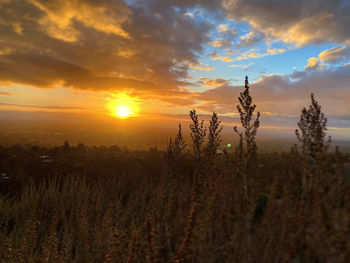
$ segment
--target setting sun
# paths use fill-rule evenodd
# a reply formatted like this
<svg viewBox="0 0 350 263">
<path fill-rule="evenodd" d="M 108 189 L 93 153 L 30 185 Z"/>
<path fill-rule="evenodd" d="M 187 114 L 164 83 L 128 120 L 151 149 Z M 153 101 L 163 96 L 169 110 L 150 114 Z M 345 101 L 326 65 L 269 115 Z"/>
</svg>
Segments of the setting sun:
<svg viewBox="0 0 350 263">
<path fill-rule="evenodd" d="M 118 105 L 117 104 L 115 113 L 117 117 L 121 118 L 125 118 L 130 117 L 133 113 L 131 109 L 128 105 Z"/>
<path fill-rule="evenodd" d="M 1 263 L 26 262 L 194 262 L 206 263 L 219 262 L 265 263 L 272 262 L 349 262 L 350 151 L 350 0 L 171 0 L 0 0 L 0 253 Z"/>
<path fill-rule="evenodd" d="M 107 107 L 111 115 L 117 117 L 121 119 L 125 119 L 131 117 L 137 116 L 138 110 L 138 104 L 139 102 L 134 98 L 122 93 L 123 94 L 119 94 L 108 101 L 110 102 L 107 103 Z"/>
</svg>

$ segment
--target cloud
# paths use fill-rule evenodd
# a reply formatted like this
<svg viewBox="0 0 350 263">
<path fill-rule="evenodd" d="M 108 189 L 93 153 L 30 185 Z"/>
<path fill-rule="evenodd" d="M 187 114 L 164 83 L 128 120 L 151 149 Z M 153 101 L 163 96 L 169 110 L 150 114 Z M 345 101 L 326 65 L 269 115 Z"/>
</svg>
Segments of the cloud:
<svg viewBox="0 0 350 263">
<path fill-rule="evenodd" d="M 225 47 L 232 48 L 234 38 L 238 38 L 234 29 L 227 24 L 214 25 L 204 13 L 224 21 L 224 13 L 236 21 L 246 21 L 252 26 L 249 33 L 239 39 L 240 46 L 250 46 L 264 38 L 268 41 L 278 39 L 297 45 L 328 42 L 343 43 L 343 47 L 330 49 L 319 54 L 319 61 L 326 63 L 347 62 L 342 59 L 348 56 L 346 42 L 350 43 L 350 27 L 349 6 L 346 2 L 321 0 L 311 1 L 233 0 L 218 1 L 206 0 L 176 0 L 169 4 L 162 0 L 142 1 L 104 0 L 99 1 L 83 0 L 70 1 L 48 0 L 18 0 L 14 1 L 0 1 L 0 83 L 12 84 L 18 83 L 39 88 L 54 88 L 58 86 L 79 90 L 110 91 L 117 92 L 126 90 L 132 94 L 147 99 L 157 99 L 166 103 L 178 105 L 192 105 L 200 100 L 209 108 L 212 102 L 223 111 L 232 109 L 232 103 L 242 87 L 234 87 L 220 78 L 201 82 L 206 87 L 216 87 L 200 93 L 190 91 L 185 88 L 191 85 L 185 81 L 189 69 L 206 71 L 215 70 L 211 65 L 199 63 L 199 58 L 208 43 L 215 47 L 224 48 L 225 56 L 212 52 L 211 58 L 227 62 L 232 60 L 229 56 L 237 55 L 236 61 L 280 54 L 287 50 L 281 48 L 268 48 L 263 51 L 252 49 L 239 55 Z M 274 75 L 266 76 L 252 84 L 254 93 L 259 95 L 258 101 L 266 112 L 291 112 L 284 102 L 291 102 L 298 106 L 307 101 L 309 90 L 324 97 L 329 93 L 329 101 L 341 106 L 341 92 L 347 93 L 349 71 L 347 66 L 329 69 L 320 68 L 316 71 L 305 70 L 288 75 Z M 218 39 L 210 39 L 210 33 L 217 29 Z M 331 90 L 324 88 L 326 84 L 335 88 Z M 250 65 L 241 65 L 246 71 Z M 315 65 L 310 62 L 306 69 Z M 342 108 L 333 111 L 344 111 Z M 301 87 L 305 87 L 305 95 Z"/>
<path fill-rule="evenodd" d="M 18 107 L 23 108 L 35 108 L 40 109 L 57 110 L 81 110 L 85 108 L 79 107 L 71 107 L 61 106 L 43 105 L 33 105 L 19 104 L 1 103 L 0 102 L 0 106 Z"/>
<path fill-rule="evenodd" d="M 244 60 L 253 58 L 259 58 L 267 56 L 280 54 L 285 52 L 287 50 L 282 48 L 280 49 L 275 48 L 271 49 L 268 48 L 265 53 L 260 53 L 255 50 L 257 49 L 252 49 L 242 53 L 242 54 L 235 59 L 236 60 L 241 61 L 239 60 Z"/>
<path fill-rule="evenodd" d="M 45 55 L 35 54 L 10 54 L 12 55 L 2 56 L 0 62 L 0 79 L 6 83 L 20 83 L 42 88 L 53 88 L 61 85 L 66 87 L 84 90 L 92 90 L 99 91 L 127 89 L 138 89 L 151 90 L 156 88 L 154 84 L 147 82 L 124 78 L 97 76 L 88 70 L 69 62 Z"/>
<path fill-rule="evenodd" d="M 319 66 L 319 62 L 317 58 L 316 57 L 312 57 L 308 59 L 307 63 L 308 63 L 305 67 L 305 69 L 309 69 L 309 70 L 318 68 Z"/>
<path fill-rule="evenodd" d="M 262 57 L 262 54 L 257 52 L 256 51 L 255 49 L 251 49 L 251 50 L 244 52 L 235 59 L 239 61 L 241 60 L 245 60 L 251 58 L 258 58 Z"/>
<path fill-rule="evenodd" d="M 340 47 L 336 47 L 325 50 L 320 53 L 319 52 L 318 58 L 316 57 L 312 57 L 308 59 L 308 63 L 305 67 L 305 69 L 310 70 L 319 69 L 320 66 L 326 66 L 322 63 L 331 64 L 336 64 L 345 61 L 349 58 L 350 58 L 350 47 L 348 46 L 344 46 Z M 303 75 L 305 73 L 301 72 L 294 72 L 294 75 L 297 79 L 299 74 Z M 345 63 L 344 66 L 347 66 L 347 63 Z"/>
<path fill-rule="evenodd" d="M 77 41 L 81 35 L 79 31 L 74 27 L 74 22 L 79 22 L 88 27 L 91 27 L 99 31 L 111 34 L 115 34 L 128 39 L 128 33 L 123 30 L 121 26 L 127 19 L 130 12 L 127 6 L 123 2 L 119 1 L 114 2 L 104 1 L 104 5 L 96 6 L 93 2 L 85 1 L 64 1 L 64 2 L 57 0 L 30 0 L 34 5 L 44 13 L 37 22 L 46 33 L 52 37 L 67 41 Z"/>
<path fill-rule="evenodd" d="M 216 40 L 209 42 L 209 46 L 210 45 L 214 47 L 227 47 L 232 45 L 233 44 L 231 40 L 225 39 L 218 39 L 220 40 Z"/>
<path fill-rule="evenodd" d="M 330 42 L 343 43 L 350 41 L 350 19 L 349 15 L 350 11 L 350 3 L 347 1 L 342 1 L 338 0 L 334 1 L 324 0 L 306 1 L 302 0 L 288 1 L 260 0 L 227 0 L 223 2 L 223 7 L 229 17 L 233 19 L 247 22 L 254 28 L 264 33 L 266 38 L 275 38 L 280 39 L 286 42 L 295 44 L 299 46 L 312 43 L 315 44 Z"/>
<path fill-rule="evenodd" d="M 98 91 L 129 89 L 135 89 L 140 93 L 144 88 L 145 92 L 151 90 L 155 94 L 164 94 L 164 90 L 179 90 L 188 83 L 180 80 L 186 78 L 189 66 L 198 64 L 198 55 L 202 50 L 202 45 L 210 40 L 207 33 L 214 27 L 209 20 L 195 20 L 185 14 L 183 8 L 194 8 L 199 5 L 194 1 L 180 2 L 176 3 L 181 7 L 177 9 L 170 5 L 163 5 L 161 0 L 143 1 L 133 3 L 120 0 L 103 0 L 99 1 L 81 0 L 74 1 L 42 0 L 0 1 L 1 16 L 0 21 L 0 68 L 0 82 L 9 84 L 14 83 L 19 83 L 30 86 L 51 88 L 60 85 L 75 89 L 86 89 Z M 206 7 L 216 7 L 208 1 L 202 1 L 201 6 Z"/>
<path fill-rule="evenodd" d="M 227 35 L 230 36 L 238 34 L 236 30 L 229 27 L 228 24 L 221 24 L 217 27 L 217 31 L 223 35 Z"/>
<path fill-rule="evenodd" d="M 0 56 L 10 54 L 12 51 L 12 49 L 8 47 L 3 47 L 1 48 L 0 49 Z"/>
<path fill-rule="evenodd" d="M 345 60 L 350 58 L 350 46 L 344 46 L 340 47 L 335 47 L 324 51 L 319 54 L 319 59 L 323 62 L 330 63 L 334 63 L 334 64 Z"/>
<path fill-rule="evenodd" d="M 215 68 L 207 64 L 203 65 L 202 64 L 201 62 L 199 63 L 195 65 L 196 64 L 192 64 L 191 63 L 190 68 L 197 70 L 204 71 L 210 71 L 215 69 Z"/>
<path fill-rule="evenodd" d="M 13 94 L 13 93 L 5 91 L 0 91 L 0 96 L 12 96 Z"/>
<path fill-rule="evenodd" d="M 350 108 L 348 101 L 350 101 L 349 87 L 350 79 L 350 66 L 340 66 L 335 69 L 323 68 L 316 71 L 303 71 L 296 80 L 295 75 L 266 75 L 250 85 L 253 98 L 258 110 L 262 112 L 269 112 L 273 114 L 289 116 L 298 116 L 302 108 L 310 104 L 310 93 L 314 93 L 322 108 L 326 115 L 343 115 L 349 116 Z M 227 82 L 224 84 L 199 93 L 197 100 L 202 102 L 205 107 L 209 111 L 220 109 L 219 113 L 233 113 L 233 105 L 237 105 L 237 98 L 244 86 L 232 86 Z"/>
<path fill-rule="evenodd" d="M 272 55 L 280 54 L 286 52 L 286 49 L 282 48 L 278 49 L 279 48 L 275 48 L 269 49 L 269 48 L 265 51 L 267 51 L 267 54 Z"/>
<path fill-rule="evenodd" d="M 233 59 L 227 56 L 224 57 L 219 55 L 218 53 L 214 52 L 210 52 L 209 55 L 212 58 L 210 59 L 216 60 L 220 60 L 224 62 L 229 62 L 233 61 Z"/>
<path fill-rule="evenodd" d="M 242 70 L 246 71 L 250 70 L 255 63 L 250 63 L 246 65 L 243 65 L 242 68 L 241 66 Z"/>
<path fill-rule="evenodd" d="M 238 49 L 234 50 L 226 49 L 225 50 L 226 55 L 233 56 L 231 55 L 235 55 L 239 53 L 239 50 Z"/>
<path fill-rule="evenodd" d="M 221 78 L 217 78 L 213 79 L 205 77 L 203 77 L 199 79 L 198 83 L 201 84 L 202 87 L 217 87 L 225 85 L 229 84 L 227 83 L 229 82 L 225 79 Z"/>
<path fill-rule="evenodd" d="M 316 57 L 312 57 L 308 59 L 307 64 L 304 68 L 307 70 L 312 70 L 319 69 L 321 65 L 322 66 L 326 66 L 322 63 L 331 64 L 336 64 L 345 61 L 349 58 L 350 58 L 350 47 L 348 46 L 343 46 L 341 47 L 336 47 L 325 50 L 320 53 L 319 52 L 318 58 Z M 294 72 L 294 78 L 298 78 L 306 73 L 302 72 Z M 347 66 L 347 63 L 345 63 L 344 66 Z"/>
<path fill-rule="evenodd" d="M 256 63 L 251 62 L 253 63 L 246 64 L 244 65 L 240 65 L 232 64 L 228 66 L 231 67 L 235 67 L 233 68 L 238 67 L 242 69 L 242 70 L 246 71 L 250 69 L 251 69 L 251 67 Z"/>
<path fill-rule="evenodd" d="M 263 36 L 253 31 L 250 31 L 250 32 L 245 35 L 244 35 L 240 37 L 240 41 L 237 43 L 237 47 L 238 46 L 250 47 L 256 43 L 257 43 L 263 39 Z"/>
</svg>

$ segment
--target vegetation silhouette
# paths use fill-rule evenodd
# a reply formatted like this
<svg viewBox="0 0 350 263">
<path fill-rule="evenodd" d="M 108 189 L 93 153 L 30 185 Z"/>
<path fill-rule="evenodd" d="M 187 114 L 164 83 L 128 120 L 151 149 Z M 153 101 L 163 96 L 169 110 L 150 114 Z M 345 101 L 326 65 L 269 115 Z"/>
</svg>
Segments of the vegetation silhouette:
<svg viewBox="0 0 350 263">
<path fill-rule="evenodd" d="M 289 152 L 275 153 L 260 152 L 255 140 L 260 123 L 260 114 L 253 103 L 247 76 L 244 89 L 239 95 L 237 108 L 242 128 L 234 127 L 234 132 L 239 136 L 239 143 L 234 149 L 226 148 L 222 151 L 220 134 L 222 127 L 217 114 L 213 113 L 208 128 L 194 109 L 190 111 L 192 150 L 187 145 L 183 136 L 181 124 L 175 138 L 170 138 L 166 152 L 159 151 L 155 148 L 148 151 L 131 151 L 114 146 L 88 147 L 82 144 L 71 146 L 67 141 L 62 147 L 44 148 L 33 146 L 0 147 L 0 168 L 6 176 L 0 179 L 1 188 L 0 201 L 0 262 L 217 262 L 349 262 L 349 177 L 344 171 L 343 166 L 349 159 L 349 155 L 340 153 L 338 149 L 329 152 L 329 142 L 326 138 L 326 119 L 313 95 L 310 107 L 302 110 L 296 133 L 298 143 Z"/>
</svg>

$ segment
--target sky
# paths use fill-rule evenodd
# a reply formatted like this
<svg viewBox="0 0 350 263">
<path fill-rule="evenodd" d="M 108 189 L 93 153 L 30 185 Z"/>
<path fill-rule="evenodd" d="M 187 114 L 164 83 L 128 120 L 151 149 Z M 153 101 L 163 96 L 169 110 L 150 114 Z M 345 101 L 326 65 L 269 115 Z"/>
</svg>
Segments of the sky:
<svg viewBox="0 0 350 263">
<path fill-rule="evenodd" d="M 350 0 L 296 0 L 292 1 L 264 0 L 168 0 L 76 0 L 72 1 L 54 0 L 0 0 L 0 114 L 4 116 L 10 112 L 56 112 L 107 115 L 127 121 L 129 116 L 141 122 L 153 115 L 182 116 L 194 107 L 201 114 L 205 115 L 215 111 L 222 117 L 237 116 L 236 105 L 246 74 L 249 80 L 254 102 L 262 115 L 262 125 L 268 127 L 296 126 L 297 119 L 302 109 L 310 104 L 310 94 L 314 93 L 329 121 L 329 128 L 343 138 L 350 138 Z"/>
</svg>

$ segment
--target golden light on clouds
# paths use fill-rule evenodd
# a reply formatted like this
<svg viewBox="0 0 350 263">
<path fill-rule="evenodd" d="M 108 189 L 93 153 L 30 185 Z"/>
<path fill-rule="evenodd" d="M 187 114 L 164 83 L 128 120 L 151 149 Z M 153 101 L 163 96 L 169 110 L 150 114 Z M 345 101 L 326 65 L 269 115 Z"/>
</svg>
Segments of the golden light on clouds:
<svg viewBox="0 0 350 263">
<path fill-rule="evenodd" d="M 159 4 L 163 1 L 146 1 L 106 0 L 101 1 L 81 0 L 68 1 L 56 0 L 0 0 L 0 108 L 14 110 L 88 112 L 123 118 L 136 116 L 144 118 L 148 114 L 182 114 L 194 107 L 209 115 L 215 109 L 221 114 L 231 114 L 244 81 L 244 76 L 248 74 L 260 111 L 270 112 L 284 116 L 299 113 L 299 108 L 310 101 L 306 93 L 318 94 L 321 104 L 345 123 L 350 111 L 347 103 L 350 75 L 350 34 L 349 5 L 343 5 L 344 1 L 327 1 L 321 6 L 310 4 L 291 4 L 287 1 L 264 1 L 264 5 L 258 1 L 250 0 L 200 1 L 169 1 L 173 4 Z"/>
<path fill-rule="evenodd" d="M 126 5 L 121 2 L 115 3 L 115 7 L 121 12 L 112 16 L 108 15 L 109 10 L 108 7 L 101 6 L 98 8 L 92 8 L 91 4 L 78 1 L 59 1 L 55 0 L 51 1 L 35 0 L 31 0 L 32 3 L 43 12 L 46 14 L 38 20 L 38 23 L 45 32 L 50 36 L 54 38 L 69 42 L 77 42 L 81 36 L 81 32 L 74 26 L 74 22 L 77 21 L 87 26 L 108 34 L 114 34 L 125 38 L 129 38 L 129 34 L 121 28 L 121 24 L 126 21 L 129 11 Z"/>
</svg>

